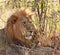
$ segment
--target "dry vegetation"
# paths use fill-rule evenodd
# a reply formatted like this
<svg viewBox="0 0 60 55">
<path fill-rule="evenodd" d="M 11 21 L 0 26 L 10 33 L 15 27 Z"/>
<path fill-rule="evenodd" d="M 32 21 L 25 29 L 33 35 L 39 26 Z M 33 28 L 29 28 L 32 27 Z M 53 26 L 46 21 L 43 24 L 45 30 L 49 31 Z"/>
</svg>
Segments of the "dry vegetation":
<svg viewBox="0 0 60 55">
<path fill-rule="evenodd" d="M 30 0 L 32 1 L 28 0 L 19 0 L 21 1 L 15 0 L 8 0 L 0 2 L 0 29 L 4 29 L 7 23 L 8 18 L 18 9 L 20 9 L 23 5 L 23 7 L 27 7 L 31 10 L 33 11 L 31 12 L 35 12 L 35 16 L 32 20 L 32 23 L 37 31 L 38 31 L 39 39 L 38 37 L 39 42 L 38 46 L 40 46 L 35 49 L 29 49 L 28 47 L 28 49 L 25 47 L 22 48 L 22 47 L 14 45 L 11 47 L 7 45 L 9 44 L 5 43 L 6 41 L 6 37 L 4 31 L 0 31 L 0 55 L 6 55 L 4 54 L 9 55 L 20 55 L 18 54 L 23 55 L 60 55 L 60 0 L 50 0 L 52 1 L 48 0 L 47 1 L 43 0 L 39 0 L 41 1 L 37 0 Z"/>
</svg>

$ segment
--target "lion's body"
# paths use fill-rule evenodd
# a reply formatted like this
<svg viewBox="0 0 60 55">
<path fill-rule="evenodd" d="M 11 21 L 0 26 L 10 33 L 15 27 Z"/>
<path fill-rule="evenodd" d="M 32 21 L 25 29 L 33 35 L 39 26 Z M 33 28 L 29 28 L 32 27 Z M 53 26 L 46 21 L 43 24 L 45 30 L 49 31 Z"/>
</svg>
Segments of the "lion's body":
<svg viewBox="0 0 60 55">
<path fill-rule="evenodd" d="M 6 28 L 5 28 L 8 39 L 9 42 L 12 43 L 20 43 L 22 45 L 30 47 L 31 45 L 37 41 L 38 42 L 37 40 L 36 31 L 33 24 L 30 22 L 30 19 L 32 19 L 31 15 L 32 17 L 32 14 L 26 12 L 29 12 L 24 9 L 22 9 L 17 11 L 8 19 L 7 23 Z M 31 37 L 29 37 L 30 35 L 30 31 L 31 33 Z M 25 38 L 28 37 L 27 39 Z"/>
</svg>

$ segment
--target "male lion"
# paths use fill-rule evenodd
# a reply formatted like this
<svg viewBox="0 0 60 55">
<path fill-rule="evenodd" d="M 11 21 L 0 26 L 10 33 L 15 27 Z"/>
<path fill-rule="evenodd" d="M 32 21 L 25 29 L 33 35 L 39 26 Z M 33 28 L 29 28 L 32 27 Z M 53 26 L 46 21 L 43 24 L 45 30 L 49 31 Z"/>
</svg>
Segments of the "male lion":
<svg viewBox="0 0 60 55">
<path fill-rule="evenodd" d="M 38 42 L 37 37 L 38 37 L 37 32 L 34 26 L 31 21 L 32 20 L 33 12 L 32 14 L 29 10 L 28 12 L 28 9 L 24 8 L 21 8 L 21 9 L 17 11 L 12 15 L 10 17 L 7 22 L 6 28 L 5 28 L 8 40 L 9 43 L 13 43 L 23 45 L 21 46 L 32 47 L 32 44 L 34 47 L 37 43 Z"/>
</svg>

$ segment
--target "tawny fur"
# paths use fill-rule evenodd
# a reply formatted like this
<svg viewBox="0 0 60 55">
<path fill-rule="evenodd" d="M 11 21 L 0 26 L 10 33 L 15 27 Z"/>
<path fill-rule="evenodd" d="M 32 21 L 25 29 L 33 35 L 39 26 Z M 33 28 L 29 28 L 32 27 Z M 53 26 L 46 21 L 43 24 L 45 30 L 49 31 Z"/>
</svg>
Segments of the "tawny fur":
<svg viewBox="0 0 60 55">
<path fill-rule="evenodd" d="M 8 20 L 7 23 L 6 28 L 5 28 L 8 40 L 9 43 L 17 43 L 15 44 L 19 43 L 24 46 L 32 47 L 30 46 L 34 43 L 35 45 L 35 41 L 37 43 L 38 42 L 37 37 L 36 31 L 34 27 L 34 26 L 30 21 L 32 18 L 33 14 L 30 12 L 26 10 L 29 10 L 25 8 L 21 8 L 21 9 L 17 11 L 12 15 L 11 16 Z M 30 30 L 33 32 L 33 35 L 31 40 L 25 39 L 25 35 L 29 35 L 28 34 Z M 27 27 L 28 29 L 26 29 Z M 28 27 L 29 27 L 30 28 L 28 28 Z M 32 27 L 32 28 L 31 29 L 31 27 Z M 27 33 L 24 33 L 25 32 Z M 22 34 L 23 34 L 23 35 L 22 36 Z"/>
</svg>

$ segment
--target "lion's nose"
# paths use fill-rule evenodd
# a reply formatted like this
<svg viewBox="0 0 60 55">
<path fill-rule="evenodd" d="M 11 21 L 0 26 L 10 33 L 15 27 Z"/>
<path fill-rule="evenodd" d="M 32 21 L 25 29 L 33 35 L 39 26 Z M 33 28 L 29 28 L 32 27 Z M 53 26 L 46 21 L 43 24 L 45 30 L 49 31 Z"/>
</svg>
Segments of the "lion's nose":
<svg viewBox="0 0 60 55">
<path fill-rule="evenodd" d="M 31 33 L 34 31 L 30 30 L 30 34 Z"/>
<path fill-rule="evenodd" d="M 30 35 L 33 35 L 33 31 L 31 29 L 30 31 Z"/>
</svg>

